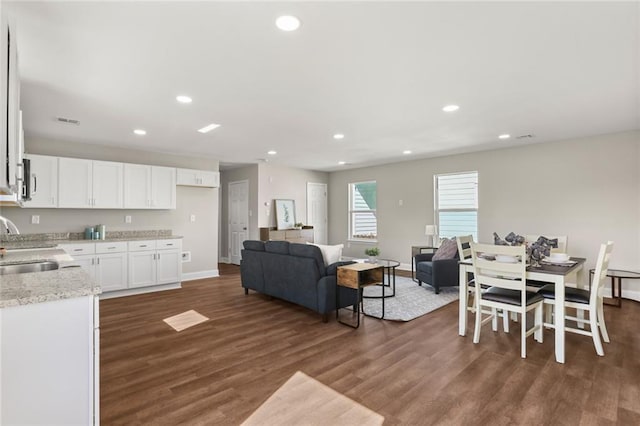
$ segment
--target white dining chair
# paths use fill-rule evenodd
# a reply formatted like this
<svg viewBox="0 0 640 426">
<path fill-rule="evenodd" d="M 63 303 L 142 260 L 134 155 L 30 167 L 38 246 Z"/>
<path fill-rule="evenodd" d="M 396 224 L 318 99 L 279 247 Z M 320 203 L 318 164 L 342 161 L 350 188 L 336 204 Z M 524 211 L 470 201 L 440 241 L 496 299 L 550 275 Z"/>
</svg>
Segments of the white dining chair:
<svg viewBox="0 0 640 426">
<path fill-rule="evenodd" d="M 526 291 L 526 246 L 501 246 L 471 243 L 475 285 L 476 311 L 474 338 L 474 343 L 479 343 L 481 326 L 491 320 L 494 325 L 493 329 L 496 331 L 497 310 L 502 310 L 504 319 L 508 317 L 507 312 L 513 312 L 521 314 L 521 356 L 526 359 L 526 338 L 533 334 L 536 341 L 543 343 L 543 320 L 542 316 L 543 297 L 536 293 Z M 502 262 L 479 257 L 483 253 L 497 256 L 507 256 L 518 260 L 515 262 Z M 535 309 L 534 326 L 527 331 L 526 324 L 526 313 Z M 483 319 L 483 306 L 493 311 L 488 317 Z M 488 286 L 487 291 L 481 292 L 481 286 Z M 504 321 L 508 325 L 508 318 Z"/>
<path fill-rule="evenodd" d="M 565 307 L 574 308 L 581 312 L 587 311 L 589 319 L 584 319 L 582 315 L 574 316 L 565 316 L 565 318 L 574 321 L 579 324 L 590 324 L 590 331 L 582 328 L 573 328 L 565 326 L 565 330 L 571 332 L 592 337 L 596 351 L 599 356 L 604 356 L 603 346 L 600 337 L 600 333 L 604 342 L 610 342 L 604 319 L 603 304 L 603 291 L 611 253 L 613 248 L 613 241 L 601 245 L 597 261 L 593 281 L 590 290 L 569 287 L 565 287 Z M 545 310 L 551 310 L 555 304 L 555 286 L 551 284 L 543 286 L 538 293 L 544 297 Z M 552 323 L 545 322 L 544 327 L 555 328 L 555 318 Z M 546 316 L 556 318 L 548 312 Z"/>
</svg>

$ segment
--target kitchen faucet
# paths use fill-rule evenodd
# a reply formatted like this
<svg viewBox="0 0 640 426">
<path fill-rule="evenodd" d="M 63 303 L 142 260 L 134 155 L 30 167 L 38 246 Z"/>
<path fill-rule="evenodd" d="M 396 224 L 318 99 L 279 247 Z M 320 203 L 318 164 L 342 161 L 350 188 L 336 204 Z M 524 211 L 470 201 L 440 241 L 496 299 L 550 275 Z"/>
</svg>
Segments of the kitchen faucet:
<svg viewBox="0 0 640 426">
<path fill-rule="evenodd" d="M 20 234 L 20 233 L 16 225 L 10 220 L 2 216 L 0 216 L 0 234 Z"/>
</svg>

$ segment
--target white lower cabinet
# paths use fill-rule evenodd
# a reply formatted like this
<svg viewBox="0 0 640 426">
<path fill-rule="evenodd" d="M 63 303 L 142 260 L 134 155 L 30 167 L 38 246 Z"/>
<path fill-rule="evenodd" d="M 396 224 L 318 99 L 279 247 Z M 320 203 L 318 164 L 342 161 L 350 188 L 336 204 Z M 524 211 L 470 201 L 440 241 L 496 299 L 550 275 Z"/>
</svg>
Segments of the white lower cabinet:
<svg viewBox="0 0 640 426">
<path fill-rule="evenodd" d="M 173 283 L 181 281 L 181 241 L 177 239 L 172 240 L 142 241 L 129 242 L 129 287 L 141 287 Z"/>
<path fill-rule="evenodd" d="M 103 293 L 114 291 L 147 287 L 181 282 L 181 239 L 176 239 L 121 242 L 106 242 L 67 244 L 59 246 L 72 256 L 74 260 L 71 264 L 81 266 L 102 288 Z"/>
<path fill-rule="evenodd" d="M 2 409 L 0 416 L 0 424 L 7 425 L 27 424 L 32 425 L 99 425 L 99 327 L 96 297 L 92 295 L 68 299 L 4 308 L 2 312 L 1 332 L 2 340 L 1 350 L 2 373 L 0 377 L 1 395 L 0 405 Z"/>
</svg>

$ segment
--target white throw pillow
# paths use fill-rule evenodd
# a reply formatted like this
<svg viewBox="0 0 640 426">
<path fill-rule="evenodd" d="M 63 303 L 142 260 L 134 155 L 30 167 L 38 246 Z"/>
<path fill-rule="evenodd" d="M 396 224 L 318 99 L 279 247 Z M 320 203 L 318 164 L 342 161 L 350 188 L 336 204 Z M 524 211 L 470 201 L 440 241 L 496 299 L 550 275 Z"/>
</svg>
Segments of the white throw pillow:
<svg viewBox="0 0 640 426">
<path fill-rule="evenodd" d="M 344 244 L 334 245 L 324 245 L 311 243 L 307 242 L 307 244 L 318 246 L 322 254 L 324 260 L 325 266 L 332 264 L 339 261 L 342 255 L 342 251 L 344 247 Z"/>
</svg>

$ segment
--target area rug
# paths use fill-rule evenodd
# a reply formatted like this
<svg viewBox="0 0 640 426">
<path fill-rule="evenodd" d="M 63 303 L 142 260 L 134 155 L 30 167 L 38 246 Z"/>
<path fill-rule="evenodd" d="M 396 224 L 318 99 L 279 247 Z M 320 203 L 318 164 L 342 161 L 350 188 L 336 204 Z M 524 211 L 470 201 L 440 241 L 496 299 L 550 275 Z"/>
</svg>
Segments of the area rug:
<svg viewBox="0 0 640 426">
<path fill-rule="evenodd" d="M 201 323 L 210 319 L 206 317 L 194 310 L 191 310 L 186 312 L 170 317 L 164 319 L 163 321 L 173 328 L 178 332 Z"/>
<path fill-rule="evenodd" d="M 343 395 L 303 373 L 298 371 L 260 406 L 242 425 L 251 426 L 310 425 L 350 425 L 383 425 L 384 417 Z"/>
<path fill-rule="evenodd" d="M 428 313 L 459 299 L 459 291 L 458 287 L 447 287 L 441 288 L 439 294 L 435 294 L 433 288 L 425 284 L 420 286 L 410 278 L 402 277 L 396 277 L 396 290 L 395 297 L 385 298 L 385 311 L 384 320 L 407 321 L 412 320 Z M 381 299 L 370 299 L 364 298 L 364 311 L 368 314 L 376 316 L 380 316 L 382 309 Z M 380 286 L 371 286 L 364 289 L 364 296 L 378 296 L 382 294 Z M 391 294 L 391 288 L 385 287 L 385 294 Z"/>
</svg>

